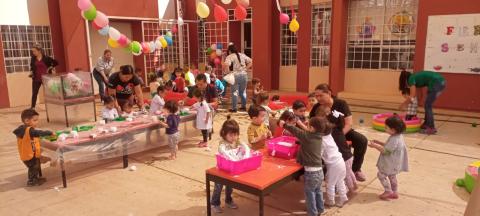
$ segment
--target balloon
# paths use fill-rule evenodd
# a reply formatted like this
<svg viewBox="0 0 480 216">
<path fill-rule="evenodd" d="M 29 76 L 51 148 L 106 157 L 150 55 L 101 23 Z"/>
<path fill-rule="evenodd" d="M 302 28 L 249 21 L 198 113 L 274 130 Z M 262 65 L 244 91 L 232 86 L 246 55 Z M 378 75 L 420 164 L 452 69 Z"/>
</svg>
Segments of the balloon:
<svg viewBox="0 0 480 216">
<path fill-rule="evenodd" d="M 166 34 L 166 36 L 171 37 L 172 37 L 172 32 L 170 31 L 169 30 Z"/>
<path fill-rule="evenodd" d="M 157 50 L 160 50 L 162 48 L 162 44 L 160 40 L 161 39 L 157 39 L 155 42 L 155 46 Z"/>
<path fill-rule="evenodd" d="M 289 25 L 289 27 L 290 31 L 296 33 L 294 32 L 298 31 L 300 26 L 299 25 L 298 20 L 297 22 L 296 18 L 297 17 L 293 18 Z"/>
<path fill-rule="evenodd" d="M 131 53 L 135 56 L 140 56 L 142 53 L 141 49 L 138 53 L 133 52 Z"/>
<path fill-rule="evenodd" d="M 103 28 L 99 26 L 94 22 L 92 22 L 92 26 L 95 30 L 99 30 Z M 82 15 L 83 17 L 83 12 Z"/>
<path fill-rule="evenodd" d="M 150 47 L 148 42 L 142 42 L 141 45 L 141 49 L 143 53 L 149 53 L 150 51 Z"/>
<path fill-rule="evenodd" d="M 149 48 L 150 53 L 152 53 L 156 50 L 156 46 L 155 42 L 151 41 L 153 42 L 149 42 L 149 44 L 148 42 Z"/>
<path fill-rule="evenodd" d="M 208 47 L 206 51 L 207 55 L 210 55 L 211 54 L 213 50 L 212 51 L 211 47 Z"/>
<path fill-rule="evenodd" d="M 217 49 L 221 49 L 219 50 L 223 49 L 223 44 L 219 43 L 217 45 Z"/>
<path fill-rule="evenodd" d="M 127 40 L 126 44 L 121 47 L 129 47 L 131 50 L 131 47 L 132 43 L 130 39 L 127 38 Z"/>
<path fill-rule="evenodd" d="M 182 17 L 178 17 L 177 23 L 180 27 L 181 26 L 184 24 L 184 21 Z"/>
<path fill-rule="evenodd" d="M 142 47 L 140 43 L 137 41 L 133 41 L 131 44 L 131 49 L 132 53 L 137 53 L 141 52 Z"/>
<path fill-rule="evenodd" d="M 119 31 L 112 27 L 110 27 L 109 30 L 109 37 L 113 39 L 114 40 L 119 40 L 121 36 L 121 33 Z"/>
<path fill-rule="evenodd" d="M 83 14 L 85 18 L 86 19 L 90 21 L 94 20 L 96 18 L 97 14 L 97 12 L 95 6 L 92 4 L 90 8 L 87 10 L 83 11 Z"/>
<path fill-rule="evenodd" d="M 237 5 L 237 7 L 235 9 L 234 14 L 236 19 L 242 21 L 240 20 L 244 20 L 247 16 L 247 12 L 246 9 L 242 6 L 241 5 Z"/>
<path fill-rule="evenodd" d="M 108 45 L 113 48 L 117 48 L 119 45 L 116 40 L 115 40 L 111 38 L 109 38 L 108 41 Z"/>
<path fill-rule="evenodd" d="M 210 57 L 212 60 L 216 58 L 217 57 L 216 52 L 212 52 L 210 55 Z"/>
<path fill-rule="evenodd" d="M 162 48 L 166 48 L 168 45 L 168 43 L 164 37 L 160 37 L 160 40 Z"/>
<path fill-rule="evenodd" d="M 196 12 L 199 17 L 203 18 L 207 18 L 209 15 L 210 11 L 208 6 L 206 6 L 208 5 L 202 2 L 199 2 L 197 5 Z"/>
<path fill-rule="evenodd" d="M 172 33 L 174 34 L 178 32 L 178 29 L 176 25 L 174 25 L 171 30 Z"/>
<path fill-rule="evenodd" d="M 124 46 L 127 44 L 127 37 L 125 35 L 121 35 L 121 36 L 117 41 L 119 45 L 123 47 Z"/>
<path fill-rule="evenodd" d="M 103 28 L 104 27 L 108 25 L 109 24 L 109 20 L 107 16 L 103 13 L 99 11 L 97 11 L 97 14 L 95 20 L 94 18 L 94 23 L 98 26 Z"/>
<path fill-rule="evenodd" d="M 290 17 L 289 19 L 289 15 L 285 13 L 281 13 L 279 16 L 280 23 L 283 24 L 288 24 Z"/>
<path fill-rule="evenodd" d="M 224 8 L 220 6 L 217 4 L 216 3 L 214 9 L 214 13 L 215 21 L 218 22 L 224 22 L 228 20 L 228 16 L 227 13 Z"/>
<path fill-rule="evenodd" d="M 216 50 L 217 46 L 216 44 L 211 44 L 210 48 L 213 50 Z"/>
<path fill-rule="evenodd" d="M 222 0 L 220 1 L 224 4 L 230 4 L 232 0 Z"/>
<path fill-rule="evenodd" d="M 102 34 L 100 35 L 104 36 L 108 35 L 109 31 L 109 27 L 110 28 L 108 25 L 102 28 L 103 29 L 98 30 L 99 34 Z"/>
<path fill-rule="evenodd" d="M 173 45 L 173 39 L 171 37 L 165 36 L 164 37 L 164 38 L 169 46 Z"/>
<path fill-rule="evenodd" d="M 237 4 L 238 4 L 244 7 L 245 8 L 247 8 L 249 5 L 249 0 L 237 0 Z"/>
<path fill-rule="evenodd" d="M 214 60 L 215 65 L 218 65 L 222 62 L 221 61 L 217 56 Z"/>
<path fill-rule="evenodd" d="M 77 3 L 78 8 L 83 11 L 88 9 L 92 6 L 92 2 L 89 0 L 78 0 Z"/>
<path fill-rule="evenodd" d="M 223 55 L 222 54 L 222 50 L 221 49 L 217 49 L 216 51 L 216 55 L 219 56 Z"/>
</svg>

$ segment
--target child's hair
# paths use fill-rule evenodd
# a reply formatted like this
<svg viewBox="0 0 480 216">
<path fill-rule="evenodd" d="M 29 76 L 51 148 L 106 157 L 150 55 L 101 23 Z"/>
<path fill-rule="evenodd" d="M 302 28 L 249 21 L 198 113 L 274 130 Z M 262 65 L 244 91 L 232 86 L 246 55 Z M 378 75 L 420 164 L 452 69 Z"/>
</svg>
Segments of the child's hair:
<svg viewBox="0 0 480 216">
<path fill-rule="evenodd" d="M 403 95 L 409 95 L 410 93 L 410 89 L 408 84 L 408 80 L 411 75 L 411 72 L 405 71 L 407 70 L 402 70 L 400 74 L 399 81 L 399 90 L 401 91 Z"/>
<path fill-rule="evenodd" d="M 272 101 L 279 101 L 280 100 L 280 96 L 278 95 L 273 95 L 272 97 Z"/>
<path fill-rule="evenodd" d="M 24 122 L 31 119 L 35 116 L 39 116 L 39 113 L 34 109 L 26 109 L 24 110 L 23 110 L 21 114 L 21 118 L 22 122 Z"/>
<path fill-rule="evenodd" d="M 331 133 L 334 126 L 332 123 L 330 123 L 328 119 L 324 117 L 316 117 L 318 116 L 311 118 L 309 121 L 309 125 L 314 128 L 315 132 L 317 132 L 326 135 Z"/>
<path fill-rule="evenodd" d="M 172 114 L 177 112 L 178 110 L 178 103 L 176 101 L 170 100 L 165 103 L 164 108 L 170 112 L 171 114 L 172 112 Z"/>
<path fill-rule="evenodd" d="M 160 93 L 165 91 L 165 87 L 163 85 L 159 85 L 161 86 L 158 86 L 156 91 L 159 95 Z"/>
<path fill-rule="evenodd" d="M 293 110 L 297 110 L 302 108 L 306 108 L 306 104 L 302 101 L 301 100 L 297 100 L 293 102 L 292 107 Z"/>
<path fill-rule="evenodd" d="M 309 93 L 308 95 L 308 98 L 316 98 L 315 93 L 311 92 L 313 93 Z"/>
<path fill-rule="evenodd" d="M 269 99 L 269 95 L 267 93 L 263 92 L 261 93 L 257 96 L 257 100 L 256 104 L 260 105 Z"/>
<path fill-rule="evenodd" d="M 227 134 L 239 134 L 240 130 L 239 124 L 233 119 L 232 120 L 229 114 L 227 117 L 227 120 L 224 122 L 220 131 L 220 136 L 224 139 L 226 139 Z"/>
<path fill-rule="evenodd" d="M 172 80 L 168 80 L 165 84 L 165 89 L 167 89 L 171 90 L 173 88 L 173 84 Z"/>
<path fill-rule="evenodd" d="M 106 96 L 103 98 L 104 104 L 105 105 L 115 102 L 114 101 L 115 99 L 111 96 Z"/>
<path fill-rule="evenodd" d="M 406 126 L 402 119 L 401 119 L 397 116 L 391 116 L 385 120 L 385 125 L 394 130 L 395 130 L 395 134 L 399 134 L 403 133 L 406 129 Z"/>
<path fill-rule="evenodd" d="M 252 81 L 252 85 L 256 85 L 256 84 L 260 83 L 260 79 L 258 78 L 253 78 Z"/>
<path fill-rule="evenodd" d="M 178 72 L 182 74 L 183 77 L 184 72 L 183 74 L 183 69 L 180 67 L 178 67 L 174 69 L 174 73 L 176 74 Z"/>
<path fill-rule="evenodd" d="M 287 110 L 288 111 L 284 111 L 281 115 L 279 119 L 280 120 L 282 120 L 286 122 L 296 119 L 296 117 L 294 113 Z"/>
<path fill-rule="evenodd" d="M 193 92 L 193 96 L 196 98 L 200 98 L 202 101 L 204 98 L 204 94 L 200 89 L 196 88 L 195 88 Z M 199 102 L 201 102 L 200 100 Z"/>
<path fill-rule="evenodd" d="M 122 110 L 125 110 L 127 108 L 133 108 L 133 104 L 129 101 L 125 101 L 121 106 Z"/>
<path fill-rule="evenodd" d="M 120 67 L 120 73 L 124 75 L 132 75 L 134 74 L 134 70 L 132 66 L 130 65 L 123 65 L 121 66 Z"/>
<path fill-rule="evenodd" d="M 321 117 L 325 117 L 329 115 L 331 110 L 331 108 L 327 105 L 320 105 L 316 111 L 315 116 Z"/>
<path fill-rule="evenodd" d="M 264 107 L 257 105 L 251 105 L 248 110 L 248 114 L 250 118 L 258 117 L 260 113 L 260 112 L 264 111 L 265 113 L 266 109 Z"/>
</svg>

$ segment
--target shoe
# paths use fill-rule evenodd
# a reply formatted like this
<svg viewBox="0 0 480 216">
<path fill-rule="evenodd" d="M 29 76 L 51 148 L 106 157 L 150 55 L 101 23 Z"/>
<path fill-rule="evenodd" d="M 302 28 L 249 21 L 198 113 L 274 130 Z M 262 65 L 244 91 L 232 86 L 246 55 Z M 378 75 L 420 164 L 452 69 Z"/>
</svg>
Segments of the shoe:
<svg viewBox="0 0 480 216">
<path fill-rule="evenodd" d="M 335 205 L 340 208 L 342 208 L 344 205 L 348 200 L 348 198 L 346 197 L 342 198 L 339 198 L 341 199 L 337 202 L 336 203 Z"/>
<path fill-rule="evenodd" d="M 392 199 L 398 199 L 399 198 L 398 193 L 394 192 L 392 192 L 390 196 L 387 198 Z"/>
<path fill-rule="evenodd" d="M 327 199 L 326 201 L 325 199 L 324 205 L 330 207 L 336 206 L 335 205 L 335 201 L 333 200 Z"/>
<path fill-rule="evenodd" d="M 30 180 L 28 181 L 27 182 L 27 187 L 30 187 L 35 186 L 35 182 L 31 180 Z"/>
<path fill-rule="evenodd" d="M 379 198 L 383 200 L 389 200 L 391 195 L 392 195 L 392 192 L 387 192 L 386 190 L 385 192 L 379 195 Z"/>
<path fill-rule="evenodd" d="M 207 143 L 205 142 L 199 142 L 197 145 L 197 147 L 202 148 L 207 146 Z"/>
<path fill-rule="evenodd" d="M 238 205 L 237 205 L 233 202 L 229 203 L 226 203 L 226 206 L 231 209 L 238 209 Z"/>
<path fill-rule="evenodd" d="M 355 171 L 355 176 L 357 181 L 363 182 L 366 181 L 366 177 L 361 171 L 357 171 L 356 173 Z"/>
<path fill-rule="evenodd" d="M 229 112 L 232 113 L 236 113 L 238 111 L 234 109 L 229 109 Z"/>
<path fill-rule="evenodd" d="M 43 184 L 47 181 L 46 178 L 38 178 L 37 181 L 36 185 L 39 186 Z"/>
<path fill-rule="evenodd" d="M 239 111 L 246 112 L 248 110 L 244 107 L 242 108 L 240 108 Z"/>
<path fill-rule="evenodd" d="M 223 211 L 221 207 L 219 206 L 212 205 L 211 208 L 215 214 L 216 213 L 219 214 L 219 213 L 223 213 Z"/>
<path fill-rule="evenodd" d="M 433 135 L 437 133 L 437 130 L 434 128 L 427 128 L 426 131 L 425 131 L 427 135 Z"/>
</svg>

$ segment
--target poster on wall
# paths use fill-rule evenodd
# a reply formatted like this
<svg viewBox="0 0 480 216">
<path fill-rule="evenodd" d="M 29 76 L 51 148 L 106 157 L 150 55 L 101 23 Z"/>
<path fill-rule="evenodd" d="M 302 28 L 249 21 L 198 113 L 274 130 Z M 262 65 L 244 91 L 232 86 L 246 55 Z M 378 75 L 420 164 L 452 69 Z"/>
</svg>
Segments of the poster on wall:
<svg viewBox="0 0 480 216">
<path fill-rule="evenodd" d="M 427 37 L 426 44 L 424 69 L 433 71 L 455 73 L 480 74 L 480 14 L 461 14 L 459 15 L 447 15 L 429 16 L 428 21 Z"/>
</svg>

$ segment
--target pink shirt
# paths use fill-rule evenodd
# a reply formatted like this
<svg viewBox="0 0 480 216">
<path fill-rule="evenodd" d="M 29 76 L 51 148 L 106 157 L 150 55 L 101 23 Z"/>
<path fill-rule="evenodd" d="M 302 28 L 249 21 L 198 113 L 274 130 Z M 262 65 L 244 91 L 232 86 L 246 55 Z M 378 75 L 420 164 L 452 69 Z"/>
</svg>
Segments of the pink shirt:
<svg viewBox="0 0 480 216">
<path fill-rule="evenodd" d="M 48 69 L 44 62 L 40 60 L 39 62 L 38 59 L 35 63 L 36 69 L 34 73 L 35 73 L 35 81 L 40 82 L 42 81 L 42 76 L 47 74 L 48 73 L 47 71 Z"/>
</svg>

